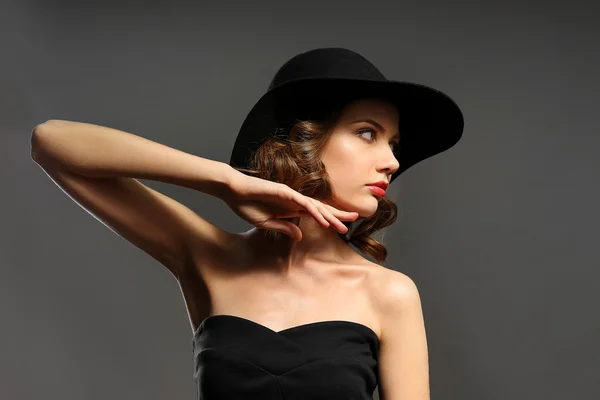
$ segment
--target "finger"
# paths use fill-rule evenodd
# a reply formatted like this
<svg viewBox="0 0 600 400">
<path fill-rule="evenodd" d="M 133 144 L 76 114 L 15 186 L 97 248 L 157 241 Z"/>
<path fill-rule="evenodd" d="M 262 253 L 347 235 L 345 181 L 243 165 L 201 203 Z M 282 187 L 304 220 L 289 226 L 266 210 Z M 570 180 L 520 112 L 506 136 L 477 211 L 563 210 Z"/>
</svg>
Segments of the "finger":
<svg viewBox="0 0 600 400">
<path fill-rule="evenodd" d="M 358 218 L 359 214 L 358 212 L 351 212 L 340 210 L 334 207 L 327 204 L 323 203 L 327 208 L 329 210 L 335 215 L 338 219 L 348 221 L 352 221 Z"/>
<path fill-rule="evenodd" d="M 330 224 L 328 220 L 323 216 L 321 212 L 311 199 L 305 196 L 299 194 L 299 196 L 294 196 L 294 200 L 298 204 L 303 207 L 320 223 L 325 227 L 329 227 Z"/>
<path fill-rule="evenodd" d="M 319 211 L 312 202 L 310 198 L 299 193 L 288 186 L 283 184 L 278 184 L 278 196 L 293 201 L 301 207 L 308 211 L 315 219 L 325 227 L 329 227 L 329 222 L 323 217 Z"/>
<path fill-rule="evenodd" d="M 321 212 L 334 227 L 341 233 L 347 233 L 348 229 L 327 207 L 326 208 L 324 203 L 317 202 L 317 207 Z"/>
<path fill-rule="evenodd" d="M 295 210 L 289 211 L 285 213 L 278 213 L 276 214 L 276 218 L 281 219 L 294 218 L 298 217 L 311 216 L 313 215 L 305 209 L 298 209 L 300 210 Z"/>
</svg>

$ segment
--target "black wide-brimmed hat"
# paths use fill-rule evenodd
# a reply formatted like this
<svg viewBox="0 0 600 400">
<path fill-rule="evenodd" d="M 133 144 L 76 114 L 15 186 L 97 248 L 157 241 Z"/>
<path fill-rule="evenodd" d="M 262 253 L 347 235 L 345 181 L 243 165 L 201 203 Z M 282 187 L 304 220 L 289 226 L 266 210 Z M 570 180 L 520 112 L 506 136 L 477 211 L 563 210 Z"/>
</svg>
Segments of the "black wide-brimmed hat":
<svg viewBox="0 0 600 400">
<path fill-rule="evenodd" d="M 454 146 L 462 136 L 464 121 L 461 111 L 454 101 L 444 93 L 423 85 L 407 82 L 389 80 L 370 62 L 360 54 L 344 48 L 318 48 L 293 56 L 277 71 L 266 92 L 257 102 L 246 117 L 240 129 L 233 148 L 230 161 L 232 167 L 249 168 L 251 156 L 270 135 L 289 135 L 289 126 L 297 119 L 310 119 L 333 105 L 364 97 L 376 97 L 391 101 L 398 108 L 400 141 L 394 150 L 400 167 L 393 175 L 390 182 L 413 165 Z"/>
</svg>

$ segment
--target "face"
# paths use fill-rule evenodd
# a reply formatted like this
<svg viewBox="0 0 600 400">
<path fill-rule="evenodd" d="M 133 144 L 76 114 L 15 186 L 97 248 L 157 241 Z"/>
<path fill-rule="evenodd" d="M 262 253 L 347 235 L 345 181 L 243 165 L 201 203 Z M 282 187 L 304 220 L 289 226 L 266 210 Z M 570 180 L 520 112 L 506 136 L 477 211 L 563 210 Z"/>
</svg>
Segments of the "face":
<svg viewBox="0 0 600 400">
<path fill-rule="evenodd" d="M 393 174 L 399 167 L 399 163 L 393 152 L 393 147 L 399 140 L 398 124 L 399 118 L 396 107 L 392 104 L 380 99 L 361 99 L 348 104 L 343 111 L 339 120 L 334 128 L 322 154 L 322 160 L 329 176 L 333 194 L 332 200 L 327 202 L 333 206 L 342 210 L 359 212 L 360 217 L 367 217 L 372 215 L 376 212 L 381 195 L 372 191 L 367 185 L 374 182 L 383 181 L 389 183 Z"/>
</svg>

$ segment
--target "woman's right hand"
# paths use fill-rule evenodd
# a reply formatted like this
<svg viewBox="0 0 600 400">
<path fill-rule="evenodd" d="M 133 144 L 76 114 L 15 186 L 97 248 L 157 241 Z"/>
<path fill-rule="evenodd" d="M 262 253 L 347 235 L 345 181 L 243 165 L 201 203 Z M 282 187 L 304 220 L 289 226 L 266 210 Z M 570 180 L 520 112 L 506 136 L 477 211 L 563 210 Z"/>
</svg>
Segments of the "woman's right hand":
<svg viewBox="0 0 600 400">
<path fill-rule="evenodd" d="M 341 221 L 355 221 L 358 217 L 359 213 L 342 211 L 320 201 L 304 195 L 284 184 L 250 176 L 236 170 L 230 181 L 228 194 L 221 199 L 240 217 L 260 229 L 267 229 L 277 231 L 287 235 L 298 241 L 302 240 L 302 233 L 299 227 L 293 223 L 282 219 L 310 215 L 325 228 L 331 226 L 339 232 L 343 234 L 347 233 L 348 229 Z"/>
</svg>

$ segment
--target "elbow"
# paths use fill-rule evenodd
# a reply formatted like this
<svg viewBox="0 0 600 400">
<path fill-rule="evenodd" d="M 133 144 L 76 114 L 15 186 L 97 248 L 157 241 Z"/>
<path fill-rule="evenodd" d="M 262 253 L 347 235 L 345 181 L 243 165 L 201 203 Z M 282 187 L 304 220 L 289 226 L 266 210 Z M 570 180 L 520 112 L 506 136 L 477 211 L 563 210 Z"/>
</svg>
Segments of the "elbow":
<svg viewBox="0 0 600 400">
<path fill-rule="evenodd" d="M 44 154 L 44 149 L 49 140 L 49 134 L 53 131 L 52 127 L 56 125 L 59 120 L 49 120 L 45 122 L 40 124 L 39 124 L 32 129 L 30 140 L 30 155 L 32 160 L 37 163 L 41 165 Z"/>
<path fill-rule="evenodd" d="M 55 127 L 60 124 L 67 121 L 57 120 L 52 119 L 37 125 L 34 127 L 31 133 L 30 142 L 31 157 L 34 161 L 39 162 L 41 156 L 43 155 L 45 143 L 49 140 L 48 137 Z"/>
<path fill-rule="evenodd" d="M 31 153 L 31 157 L 34 161 L 38 161 L 42 151 L 43 144 L 43 140 L 42 136 L 45 135 L 46 125 L 49 121 L 48 121 L 34 127 L 31 134 L 30 141 Z"/>
</svg>

